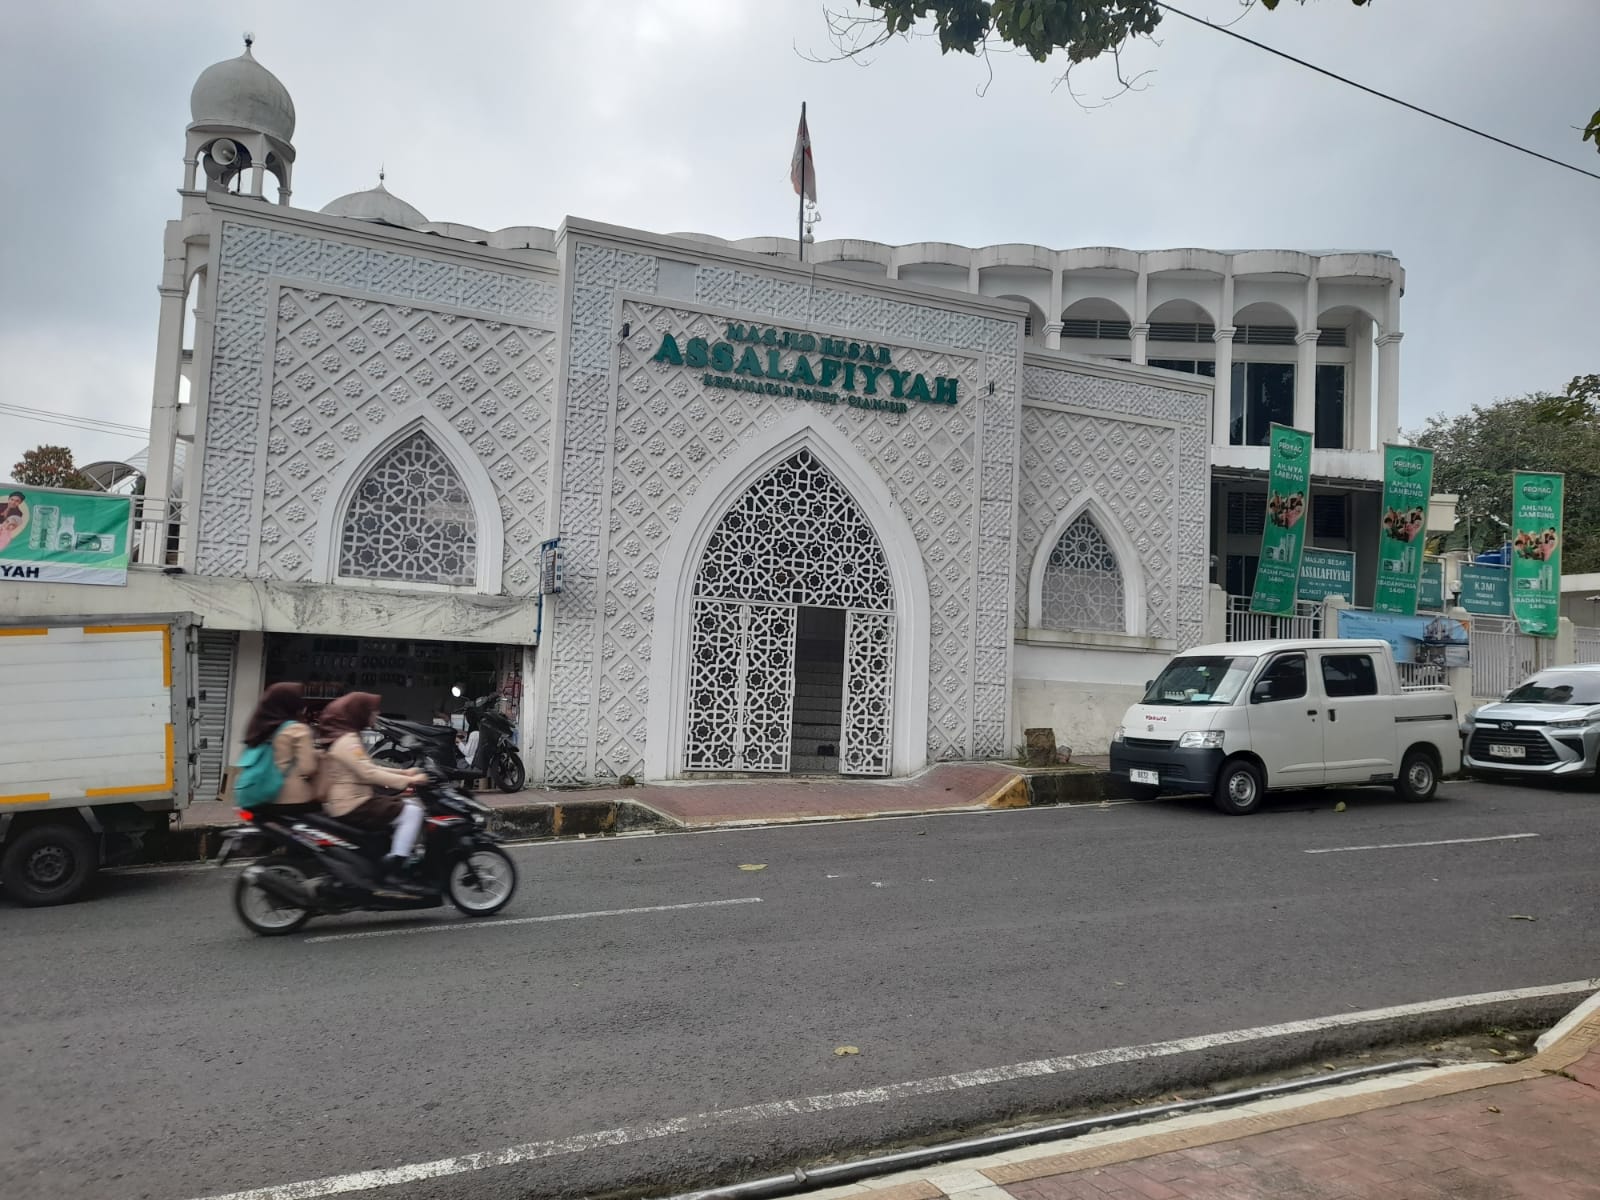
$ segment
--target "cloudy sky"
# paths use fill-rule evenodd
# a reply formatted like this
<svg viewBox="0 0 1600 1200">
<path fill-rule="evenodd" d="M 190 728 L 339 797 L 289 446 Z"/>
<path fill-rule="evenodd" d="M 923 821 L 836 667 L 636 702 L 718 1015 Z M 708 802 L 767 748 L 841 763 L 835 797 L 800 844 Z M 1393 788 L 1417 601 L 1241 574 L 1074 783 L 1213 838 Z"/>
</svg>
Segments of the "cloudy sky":
<svg viewBox="0 0 1600 1200">
<path fill-rule="evenodd" d="M 176 215 L 190 85 L 205 65 L 238 54 L 243 29 L 256 33 L 256 57 L 285 83 L 297 104 L 295 203 L 310 208 L 371 184 L 386 163 L 390 187 L 434 220 L 555 226 L 567 213 L 658 231 L 696 230 L 732 237 L 792 233 L 795 205 L 786 174 L 800 100 L 809 100 L 825 238 L 1079 245 L 1390 249 L 1404 264 L 1403 424 L 1600 371 L 1600 183 L 1472 138 L 1174 17 L 1127 57 L 1131 70 L 1150 70 L 1145 89 L 1088 112 L 1055 85 L 1061 66 L 1001 55 L 991 65 L 939 53 L 931 39 L 889 45 L 865 63 L 807 61 L 831 53 L 819 0 L 459 0 L 452 4 L 359 0 L 66 0 L 10 8 L 0 52 L 0 100 L 7 118 L 0 187 L 8 233 L 0 247 L 0 401 L 146 425 L 164 221 Z M 1286 51 L 1592 171 L 1600 158 L 1573 130 L 1600 102 L 1592 56 L 1600 37 L 1596 0 L 1376 0 L 1369 9 L 1334 0 L 1247 13 L 1236 28 Z M 67 441 L 82 461 L 131 454 L 142 441 L 2 417 L 0 473 L 38 441 Z M 1219 20 L 1239 15 L 1239 0 L 1189 0 L 1181 6 Z M 1094 65 L 1075 80 L 1091 99 L 1113 90 L 1109 69 Z"/>
</svg>

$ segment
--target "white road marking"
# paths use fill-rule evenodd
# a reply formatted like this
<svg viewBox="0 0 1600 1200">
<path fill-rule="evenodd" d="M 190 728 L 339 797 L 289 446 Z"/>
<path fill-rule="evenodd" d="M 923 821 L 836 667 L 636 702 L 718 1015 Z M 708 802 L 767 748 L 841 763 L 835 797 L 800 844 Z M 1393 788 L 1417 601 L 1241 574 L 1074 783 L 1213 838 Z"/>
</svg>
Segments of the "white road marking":
<svg viewBox="0 0 1600 1200">
<path fill-rule="evenodd" d="M 1538 838 L 1540 834 L 1529 832 L 1503 835 L 1398 843 L 1365 845 L 1310 849 L 1303 850 L 1308 854 L 1317 854 L 1409 848 L 1481 843 Z"/>
<path fill-rule="evenodd" d="M 413 935 L 617 916 L 634 915 L 760 903 L 761 897 L 738 898 L 574 913 L 552 914 L 530 917 L 495 920 L 467 920 L 422 926 L 371 930 L 316 936 L 304 939 L 306 944 L 358 939 Z"/>
<path fill-rule="evenodd" d="M 895 1100 L 954 1092 L 976 1087 L 1200 1051 L 1224 1046 L 1438 1012 L 1468 1006 L 1593 992 L 1597 980 L 1581 981 L 1462 996 L 1161 1042 L 1063 1056 L 860 1089 L 774 1101 L 692 1115 L 423 1162 L 207 1196 L 202 1200 L 309 1200 L 446 1177 L 601 1148 L 647 1141 L 691 1131 L 887 1103 Z"/>
</svg>

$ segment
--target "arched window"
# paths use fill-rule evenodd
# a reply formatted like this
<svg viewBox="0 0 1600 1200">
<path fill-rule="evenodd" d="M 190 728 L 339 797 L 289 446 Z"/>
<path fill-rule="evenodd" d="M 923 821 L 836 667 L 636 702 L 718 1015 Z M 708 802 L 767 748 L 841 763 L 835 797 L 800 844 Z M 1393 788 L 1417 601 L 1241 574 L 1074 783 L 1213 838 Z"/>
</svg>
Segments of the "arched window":
<svg viewBox="0 0 1600 1200">
<path fill-rule="evenodd" d="M 1085 511 L 1071 521 L 1058 538 L 1045 565 L 1040 593 L 1040 621 L 1043 628 L 1062 631 L 1126 631 L 1124 578 L 1117 557 L 1091 516 Z"/>
<path fill-rule="evenodd" d="M 404 582 L 470 586 L 476 582 L 477 534 L 473 507 L 460 475 L 433 440 L 419 429 L 382 455 L 356 487 L 342 523 L 338 570 L 341 576 Z"/>
</svg>

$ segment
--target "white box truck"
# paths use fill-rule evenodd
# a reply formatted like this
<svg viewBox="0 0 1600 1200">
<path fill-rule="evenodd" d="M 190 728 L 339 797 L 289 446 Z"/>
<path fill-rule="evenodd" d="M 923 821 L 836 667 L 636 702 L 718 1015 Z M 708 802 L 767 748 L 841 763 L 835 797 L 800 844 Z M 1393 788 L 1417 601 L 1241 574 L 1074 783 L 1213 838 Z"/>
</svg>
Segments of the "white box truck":
<svg viewBox="0 0 1600 1200">
<path fill-rule="evenodd" d="M 148 833 L 167 827 L 171 814 L 187 806 L 192 796 L 197 691 L 194 673 L 197 621 L 185 613 L 71 621 L 44 620 L 0 625 L 0 886 L 9 900 L 26 905 L 60 904 L 79 898 L 99 867 L 135 860 Z"/>
</svg>

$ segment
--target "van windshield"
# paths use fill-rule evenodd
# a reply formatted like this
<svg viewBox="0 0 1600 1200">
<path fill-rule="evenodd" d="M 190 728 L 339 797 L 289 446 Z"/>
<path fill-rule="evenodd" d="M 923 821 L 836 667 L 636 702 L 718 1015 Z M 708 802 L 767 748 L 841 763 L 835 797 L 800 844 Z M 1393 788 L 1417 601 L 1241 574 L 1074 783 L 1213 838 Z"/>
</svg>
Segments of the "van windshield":
<svg viewBox="0 0 1600 1200">
<path fill-rule="evenodd" d="M 1250 656 L 1194 656 L 1174 659 L 1150 685 L 1141 703 L 1149 705 L 1230 705 L 1238 695 L 1258 658 Z"/>
</svg>

